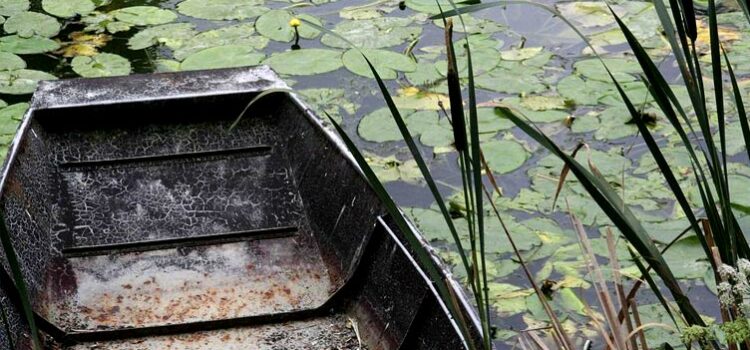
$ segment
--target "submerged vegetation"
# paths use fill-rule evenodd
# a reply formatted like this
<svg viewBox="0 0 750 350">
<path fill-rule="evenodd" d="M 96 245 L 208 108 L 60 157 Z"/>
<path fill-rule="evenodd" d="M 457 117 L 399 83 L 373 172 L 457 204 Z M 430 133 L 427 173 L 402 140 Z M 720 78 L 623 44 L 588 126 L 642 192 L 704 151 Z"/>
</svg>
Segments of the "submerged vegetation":
<svg viewBox="0 0 750 350">
<path fill-rule="evenodd" d="M 750 130 L 746 118 L 750 65 L 750 23 L 746 1 L 558 1 L 554 2 L 417 0 L 337 1 L 195 0 L 175 1 L 63 0 L 0 0 L 3 34 L 0 38 L 0 137 L 3 150 L 10 142 L 38 80 L 106 76 L 268 64 L 283 76 L 295 90 L 344 136 L 371 181 L 384 198 L 395 197 L 389 205 L 398 218 L 397 204 L 453 268 L 476 302 L 484 341 L 474 348 L 518 346 L 522 348 L 583 348 L 587 340 L 619 350 L 658 345 L 747 348 L 747 263 L 750 253 L 744 232 L 750 229 Z M 447 288 L 439 288 L 448 306 L 454 301 Z M 458 325 L 469 323 L 454 307 Z M 12 246 L 3 241 L 5 256 L 12 256 Z M 399 219 L 401 231 L 409 231 L 409 222 Z M 12 270 L 17 281 L 22 269 Z"/>
</svg>

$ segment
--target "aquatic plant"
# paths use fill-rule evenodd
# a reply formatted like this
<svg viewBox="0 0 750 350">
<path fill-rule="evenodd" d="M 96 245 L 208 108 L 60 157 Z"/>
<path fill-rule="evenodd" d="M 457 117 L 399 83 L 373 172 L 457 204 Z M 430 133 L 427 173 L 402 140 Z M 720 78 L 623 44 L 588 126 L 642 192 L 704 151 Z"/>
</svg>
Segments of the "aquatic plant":
<svg viewBox="0 0 750 350">
<path fill-rule="evenodd" d="M 697 33 L 695 12 L 691 1 L 669 1 L 669 7 L 662 1 L 656 0 L 655 8 L 681 74 L 692 107 L 690 113 L 676 97 L 672 88 L 644 48 L 628 27 L 610 7 L 611 12 L 632 50 L 642 70 L 641 79 L 664 116 L 676 131 L 690 159 L 695 184 L 699 190 L 702 207 L 691 207 L 675 174 L 649 129 L 650 122 L 631 100 L 611 71 L 584 35 L 580 35 L 601 62 L 623 101 L 674 196 L 676 201 L 690 222 L 690 229 L 698 239 L 716 275 L 720 275 L 725 265 L 736 266 L 750 255 L 750 248 L 734 213 L 727 167 L 726 124 L 728 116 L 724 104 L 725 87 L 722 78 L 722 55 L 732 87 L 727 94 L 733 96 L 736 109 L 736 116 L 741 124 L 745 147 L 750 158 L 750 131 L 741 93 L 730 62 L 719 41 L 715 1 L 708 0 L 708 24 L 710 44 L 710 70 L 713 81 L 713 92 L 704 85 L 703 71 L 696 48 Z M 706 326 L 675 278 L 672 270 L 642 224 L 590 161 L 588 169 L 561 149 L 531 122 L 508 108 L 498 106 L 497 113 L 511 120 L 527 134 L 565 162 L 564 172 L 572 171 L 586 190 L 645 261 L 650 269 L 657 273 L 676 301 L 682 316 L 691 327 L 685 339 L 692 340 Z M 728 293 L 734 295 L 735 285 L 722 284 L 724 304 L 722 312 L 725 328 L 729 331 L 728 342 L 735 343 L 743 340 L 745 319 L 740 306 L 727 307 Z M 465 13 L 521 1 L 503 1 L 470 6 L 456 10 L 454 14 Z M 717 117 L 715 124 L 707 106 L 709 94 L 713 94 Z M 670 309 L 658 288 L 652 284 L 652 289 L 659 297 L 666 311 Z M 699 220 L 695 213 L 702 210 L 706 218 Z M 718 127 L 719 141 L 714 140 L 713 132 Z M 747 7 L 740 4 L 747 16 Z"/>
</svg>

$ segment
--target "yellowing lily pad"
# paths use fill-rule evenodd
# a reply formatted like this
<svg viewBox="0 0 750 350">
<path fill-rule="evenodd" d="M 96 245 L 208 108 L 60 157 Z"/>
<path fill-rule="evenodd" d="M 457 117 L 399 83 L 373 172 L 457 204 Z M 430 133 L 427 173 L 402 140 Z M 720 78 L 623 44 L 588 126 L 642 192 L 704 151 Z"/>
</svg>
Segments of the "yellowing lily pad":
<svg viewBox="0 0 750 350">
<path fill-rule="evenodd" d="M 449 99 L 447 95 L 423 91 L 416 87 L 407 87 L 398 90 L 398 95 L 393 97 L 393 101 L 399 108 L 421 110 L 440 110 L 439 102 L 443 104 L 444 108 L 448 109 L 451 107 Z"/>
</svg>

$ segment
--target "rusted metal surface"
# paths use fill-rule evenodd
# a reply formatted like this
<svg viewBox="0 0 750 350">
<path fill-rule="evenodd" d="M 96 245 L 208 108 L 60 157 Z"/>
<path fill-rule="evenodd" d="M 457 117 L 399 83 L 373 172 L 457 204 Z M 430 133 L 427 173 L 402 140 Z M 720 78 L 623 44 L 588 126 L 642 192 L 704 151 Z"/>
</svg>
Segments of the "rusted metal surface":
<svg viewBox="0 0 750 350">
<path fill-rule="evenodd" d="M 52 304 L 49 311 L 49 319 L 68 331 L 97 330 L 153 326 L 235 318 L 291 311 L 317 307 L 326 301 L 331 291 L 331 283 L 317 251 L 298 243 L 298 239 L 290 237 L 223 244 L 110 255 L 70 258 L 65 261 L 76 283 L 73 288 L 62 293 L 50 287 Z M 52 283 L 62 285 L 59 280 Z"/>
<path fill-rule="evenodd" d="M 66 350 L 206 350 L 306 350 L 367 350 L 367 346 L 360 346 L 355 328 L 360 326 L 344 315 L 332 315 L 332 316 L 302 321 L 252 327 L 247 327 L 179 335 L 141 338 L 113 342 L 99 343 L 86 343 L 66 348 Z"/>
</svg>

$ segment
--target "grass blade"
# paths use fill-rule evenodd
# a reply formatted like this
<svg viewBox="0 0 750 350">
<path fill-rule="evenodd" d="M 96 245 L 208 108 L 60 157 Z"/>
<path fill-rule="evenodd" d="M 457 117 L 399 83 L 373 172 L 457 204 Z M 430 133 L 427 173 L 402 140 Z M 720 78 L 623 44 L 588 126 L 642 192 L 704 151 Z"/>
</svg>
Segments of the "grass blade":
<svg viewBox="0 0 750 350">
<path fill-rule="evenodd" d="M 609 184 L 588 171 L 575 160 L 560 150 L 549 138 L 526 121 L 517 116 L 507 108 L 499 107 L 495 110 L 510 120 L 527 134 L 567 164 L 586 190 L 620 231 L 661 278 L 690 324 L 705 326 L 705 324 L 684 293 L 671 270 L 656 247 L 639 222 L 626 206 L 622 205 L 622 201 Z"/>
</svg>

